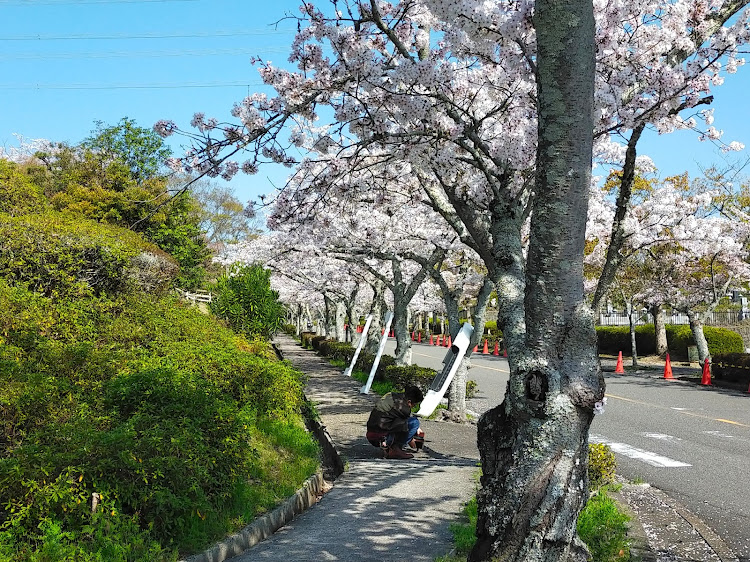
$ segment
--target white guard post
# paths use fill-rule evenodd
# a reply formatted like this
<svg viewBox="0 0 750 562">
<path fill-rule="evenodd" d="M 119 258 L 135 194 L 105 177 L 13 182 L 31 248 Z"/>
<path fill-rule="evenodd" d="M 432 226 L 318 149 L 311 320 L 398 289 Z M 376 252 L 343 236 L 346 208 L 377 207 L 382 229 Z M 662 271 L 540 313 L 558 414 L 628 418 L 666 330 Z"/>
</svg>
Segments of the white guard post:
<svg viewBox="0 0 750 562">
<path fill-rule="evenodd" d="M 344 375 L 351 376 L 355 364 L 366 339 L 370 324 L 372 319 L 372 315 L 371 314 L 366 317 L 366 322 L 363 329 L 358 345 L 352 359 L 349 367 L 345 370 Z"/>
<path fill-rule="evenodd" d="M 434 411 L 444 396 L 468 348 L 474 330 L 472 324 L 464 323 L 456 337 L 453 341 L 451 346 L 443 361 L 444 366 L 441 372 L 437 374 L 426 394 L 416 415 L 424 417 L 430 416 Z"/>
<path fill-rule="evenodd" d="M 393 313 L 389 311 L 386 315 L 385 322 L 385 327 L 381 339 L 378 351 L 372 366 L 367 382 L 359 391 L 363 394 L 368 394 L 371 386 L 385 346 L 389 335 L 390 327 L 393 317 Z"/>
</svg>

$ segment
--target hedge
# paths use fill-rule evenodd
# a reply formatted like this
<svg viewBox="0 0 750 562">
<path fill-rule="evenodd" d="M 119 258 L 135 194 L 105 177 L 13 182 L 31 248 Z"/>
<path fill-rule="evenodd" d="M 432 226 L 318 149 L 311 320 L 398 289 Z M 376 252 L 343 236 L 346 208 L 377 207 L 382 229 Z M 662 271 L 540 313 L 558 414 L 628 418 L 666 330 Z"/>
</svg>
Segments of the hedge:
<svg viewBox="0 0 750 562">
<path fill-rule="evenodd" d="M 409 384 L 417 386 L 424 391 L 428 389 L 436 374 L 435 370 L 414 365 L 402 366 L 395 364 L 395 358 L 389 355 L 382 354 L 373 380 L 384 382 L 391 382 L 396 388 L 403 388 Z M 323 356 L 350 362 L 355 351 L 351 344 L 328 339 L 323 336 L 318 336 L 313 333 L 302 333 L 302 339 L 303 345 L 314 349 Z M 359 355 L 355 367 L 365 373 L 369 373 L 375 360 L 375 355 L 362 349 Z"/>
<path fill-rule="evenodd" d="M 599 353 L 610 354 L 614 355 L 621 351 L 627 355 L 631 349 L 629 326 L 596 326 Z M 709 348 L 709 352 L 712 356 L 727 353 L 740 352 L 744 351 L 744 344 L 742 338 L 738 333 L 728 329 L 705 326 L 704 332 Z M 687 325 L 674 325 L 666 324 L 667 343 L 670 355 L 673 359 L 682 360 L 688 360 L 688 346 L 696 345 L 693 338 L 691 328 Z M 652 323 L 635 327 L 637 352 L 641 355 L 652 355 L 656 353 L 655 344 L 655 331 Z"/>
<path fill-rule="evenodd" d="M 718 380 L 736 383 L 746 385 L 750 388 L 750 354 L 742 353 L 726 353 L 713 356 L 712 371 L 712 376 Z"/>
</svg>

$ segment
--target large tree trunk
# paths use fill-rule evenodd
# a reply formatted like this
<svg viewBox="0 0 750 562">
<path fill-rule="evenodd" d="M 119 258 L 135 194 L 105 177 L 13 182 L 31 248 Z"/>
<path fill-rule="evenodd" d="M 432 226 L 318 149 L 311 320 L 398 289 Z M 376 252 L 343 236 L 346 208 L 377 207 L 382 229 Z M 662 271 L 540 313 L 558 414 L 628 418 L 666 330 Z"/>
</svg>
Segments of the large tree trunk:
<svg viewBox="0 0 750 562">
<path fill-rule="evenodd" d="M 337 341 L 341 342 L 346 341 L 346 317 L 347 313 L 345 304 L 338 299 L 335 303 L 335 336 Z"/>
<path fill-rule="evenodd" d="M 664 358 L 668 352 L 668 346 L 666 332 L 665 312 L 660 304 L 655 304 L 650 307 L 650 313 L 654 319 L 655 341 L 655 346 L 656 354 Z"/>
<path fill-rule="evenodd" d="M 456 373 L 449 389 L 448 410 L 453 420 L 462 422 L 466 420 L 466 385 L 468 378 L 468 373 L 471 367 L 471 357 L 473 349 L 479 342 L 483 334 L 487 304 L 493 288 L 492 282 L 487 278 L 477 297 L 477 302 L 472 319 L 474 328 L 468 349 Z M 456 319 L 456 330 L 451 330 L 451 334 L 454 339 L 461 327 L 458 317 L 458 299 L 455 299 Z M 448 308 L 448 300 L 444 299 Z"/>
<path fill-rule="evenodd" d="M 537 0 L 534 17 L 538 47 L 536 69 L 539 114 L 536 185 L 525 281 L 518 275 L 519 241 L 495 237 L 497 278 L 513 290 L 525 285 L 525 292 L 505 295 L 498 320 L 509 344 L 511 375 L 504 403 L 482 416 L 478 429 L 478 444 L 482 462 L 482 487 L 478 494 L 479 510 L 477 541 L 469 559 L 526 562 L 585 560 L 586 552 L 575 539 L 577 516 L 587 497 L 588 432 L 595 404 L 603 395 L 603 380 L 599 368 L 592 314 L 585 303 L 583 288 L 583 253 L 592 157 L 594 58 L 594 20 L 591 0 Z M 513 244 L 510 255 L 500 254 L 503 243 Z M 524 308 L 507 309 L 507 305 L 516 305 L 523 294 Z M 497 284 L 499 294 L 507 287 Z"/>
<path fill-rule="evenodd" d="M 626 304 L 626 308 L 629 324 L 630 341 L 632 364 L 633 367 L 638 367 L 638 360 L 636 336 L 637 312 L 632 302 L 626 298 L 625 300 Z"/>
<path fill-rule="evenodd" d="M 699 359 L 701 365 L 707 357 L 711 357 L 709 351 L 703 328 L 703 318 L 701 313 L 688 310 L 687 312 L 690 328 L 698 349 Z"/>
<path fill-rule="evenodd" d="M 410 365 L 412 360 L 412 352 L 411 341 L 408 329 L 407 307 L 408 303 L 399 298 L 394 300 L 394 334 L 396 339 L 395 360 L 397 365 Z"/>
<path fill-rule="evenodd" d="M 373 355 L 377 353 L 379 346 L 383 328 L 383 323 L 386 309 L 386 305 L 384 297 L 385 286 L 383 282 L 379 280 L 375 280 L 371 285 L 373 292 L 373 298 L 369 313 L 372 314 L 372 320 L 370 328 L 367 335 L 367 340 L 365 344 L 365 350 Z"/>
</svg>

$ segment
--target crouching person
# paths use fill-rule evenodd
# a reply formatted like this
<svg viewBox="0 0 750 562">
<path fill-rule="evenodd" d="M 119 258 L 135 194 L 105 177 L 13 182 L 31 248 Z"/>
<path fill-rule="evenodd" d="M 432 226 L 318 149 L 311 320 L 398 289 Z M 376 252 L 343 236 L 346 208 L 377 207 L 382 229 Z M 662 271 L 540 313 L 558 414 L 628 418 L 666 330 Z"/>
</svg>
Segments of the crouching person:
<svg viewBox="0 0 750 562">
<path fill-rule="evenodd" d="M 395 459 L 412 459 L 414 455 L 403 450 L 407 444 L 414 448 L 417 444 L 422 445 L 424 432 L 420 429 L 419 419 L 411 414 L 413 408 L 423 400 L 423 393 L 417 386 L 407 386 L 403 393 L 390 392 L 381 397 L 373 409 L 367 421 L 367 440 L 375 446 L 384 448 L 386 458 Z"/>
</svg>

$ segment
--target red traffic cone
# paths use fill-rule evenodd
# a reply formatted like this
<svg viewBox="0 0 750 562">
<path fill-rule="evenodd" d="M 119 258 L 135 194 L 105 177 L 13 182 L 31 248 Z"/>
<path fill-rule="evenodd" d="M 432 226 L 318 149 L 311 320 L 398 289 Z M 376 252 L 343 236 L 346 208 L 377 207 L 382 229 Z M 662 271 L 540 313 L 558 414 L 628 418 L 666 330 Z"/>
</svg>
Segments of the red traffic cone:
<svg viewBox="0 0 750 562">
<path fill-rule="evenodd" d="M 493 354 L 495 356 L 499 356 L 499 343 L 497 340 L 495 343 Z"/>
<path fill-rule="evenodd" d="M 418 343 L 421 343 L 422 340 L 421 331 L 417 333 L 418 339 Z"/>
<path fill-rule="evenodd" d="M 670 357 L 668 353 L 667 352 L 665 366 L 664 370 L 664 374 L 663 378 L 666 379 L 674 379 L 671 366 Z"/>
<path fill-rule="evenodd" d="M 703 367 L 701 385 L 707 385 L 707 386 L 711 385 L 711 375 L 710 368 L 709 359 L 707 356 L 704 361 L 704 365 Z"/>
<path fill-rule="evenodd" d="M 436 345 L 438 346 L 442 346 L 442 335 L 438 335 L 437 337 L 437 341 Z"/>
<path fill-rule="evenodd" d="M 478 350 L 478 345 L 475 345 L 474 349 L 473 347 L 473 353 L 476 353 Z"/>
<path fill-rule="evenodd" d="M 430 338 L 429 345 L 434 345 L 433 335 L 431 334 L 430 333 Z"/>
<path fill-rule="evenodd" d="M 482 353 L 484 354 L 488 354 L 489 353 L 488 346 L 488 341 L 486 338 L 484 341 L 483 349 Z"/>
<path fill-rule="evenodd" d="M 621 350 L 618 354 L 618 358 L 616 366 L 615 373 L 620 374 L 624 374 L 623 359 Z"/>
</svg>

